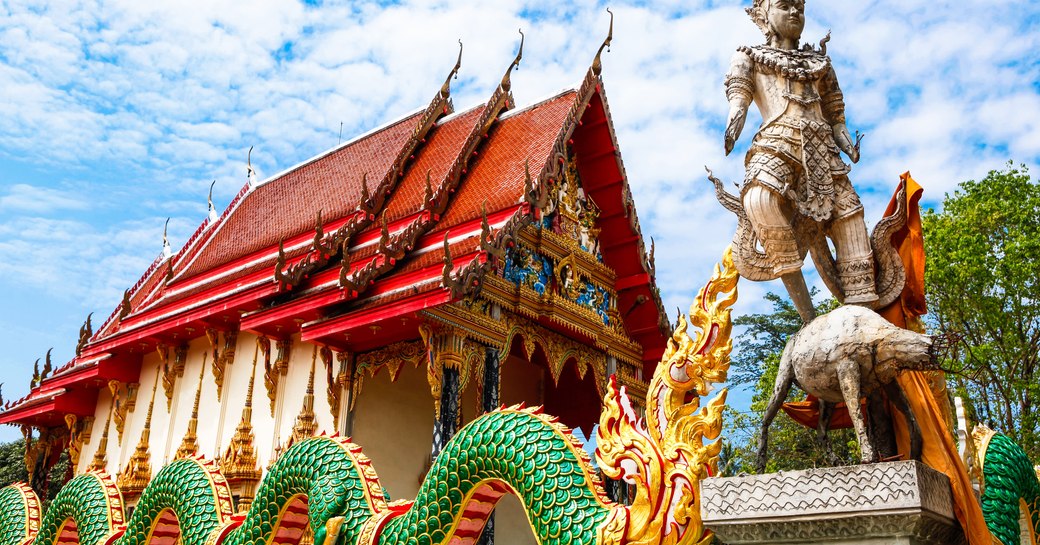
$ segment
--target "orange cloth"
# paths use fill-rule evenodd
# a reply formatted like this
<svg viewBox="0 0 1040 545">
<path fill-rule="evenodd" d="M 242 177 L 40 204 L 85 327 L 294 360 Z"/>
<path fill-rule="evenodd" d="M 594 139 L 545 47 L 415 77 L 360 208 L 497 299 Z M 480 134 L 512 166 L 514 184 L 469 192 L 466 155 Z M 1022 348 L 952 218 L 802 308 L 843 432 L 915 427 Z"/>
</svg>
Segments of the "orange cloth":
<svg viewBox="0 0 1040 545">
<path fill-rule="evenodd" d="M 796 422 L 811 429 L 816 429 L 820 418 L 819 399 L 809 394 L 804 401 L 796 402 L 785 402 L 781 407 L 786 414 Z M 835 405 L 827 428 L 831 430 L 852 428 L 853 425 L 845 404 L 843 402 Z"/>
<path fill-rule="evenodd" d="M 975 497 L 967 470 L 959 454 L 948 425 L 951 420 L 942 372 L 907 371 L 898 376 L 897 381 L 903 390 L 921 429 L 923 444 L 922 459 L 924 463 L 948 476 L 953 490 L 955 515 L 971 545 L 989 545 L 998 542 L 988 530 L 979 504 Z M 907 280 L 901 298 L 878 312 L 893 324 L 906 328 L 914 328 L 920 316 L 926 313 L 924 282 L 925 258 L 919 204 L 923 190 L 906 172 L 900 177 L 907 190 L 907 226 L 892 236 L 892 242 L 898 249 L 907 272 Z M 909 435 L 905 419 L 898 411 L 894 411 L 893 425 L 900 452 L 907 457 L 909 453 Z M 885 215 L 892 213 L 897 206 L 894 196 Z"/>
</svg>

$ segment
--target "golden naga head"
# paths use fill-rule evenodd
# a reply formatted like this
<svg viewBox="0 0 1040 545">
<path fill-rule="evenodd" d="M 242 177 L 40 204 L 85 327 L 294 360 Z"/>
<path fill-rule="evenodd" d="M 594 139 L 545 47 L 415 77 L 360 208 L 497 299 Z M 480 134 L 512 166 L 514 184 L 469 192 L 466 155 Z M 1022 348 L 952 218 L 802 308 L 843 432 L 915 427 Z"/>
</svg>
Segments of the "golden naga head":
<svg viewBox="0 0 1040 545">
<path fill-rule="evenodd" d="M 717 472 L 722 417 L 727 391 L 723 390 L 702 407 L 700 398 L 712 392 L 714 384 L 726 381 L 732 344 L 730 308 L 736 300 L 738 275 L 728 248 L 712 278 L 698 296 L 690 310 L 689 322 L 682 316 L 650 383 L 645 418 L 641 418 L 633 408 L 623 387 L 619 389 L 612 379 L 607 393 L 598 431 L 596 456 L 600 467 L 607 476 L 635 486 L 636 494 L 631 506 L 616 506 L 596 538 L 600 544 L 676 545 L 711 542 L 711 534 L 706 535 L 700 516 L 700 481 Z M 689 325 L 700 329 L 694 339 L 687 332 Z"/>
</svg>

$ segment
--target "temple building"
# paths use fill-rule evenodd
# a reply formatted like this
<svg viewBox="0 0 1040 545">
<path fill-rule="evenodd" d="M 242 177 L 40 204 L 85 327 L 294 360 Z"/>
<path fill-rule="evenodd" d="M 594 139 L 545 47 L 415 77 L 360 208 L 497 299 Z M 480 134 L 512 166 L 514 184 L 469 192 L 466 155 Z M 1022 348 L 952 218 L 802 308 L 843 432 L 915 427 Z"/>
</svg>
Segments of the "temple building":
<svg viewBox="0 0 1040 545">
<path fill-rule="evenodd" d="M 514 105 L 509 77 L 518 55 L 486 103 L 455 110 L 449 86 L 458 62 L 426 106 L 260 182 L 253 175 L 221 215 L 212 212 L 180 250 L 165 249 L 98 328 L 85 323 L 73 360 L 34 379 L 28 395 L 3 407 L 0 422 L 21 426 L 30 446 L 26 460 L 36 484 L 64 450 L 75 474 L 103 470 L 114 478 L 125 505 L 131 508 L 158 469 L 179 458 L 201 455 L 214 462 L 228 482 L 237 512 L 248 508 L 264 471 L 294 442 L 319 433 L 346 435 L 363 448 L 391 499 L 414 498 L 434 456 L 462 425 L 504 404 L 541 405 L 567 425 L 589 434 L 598 420 L 609 377 L 614 374 L 638 406 L 645 402 L 647 382 L 672 333 L 655 283 L 653 249 L 645 245 L 612 124 L 597 56 L 578 87 L 526 106 Z M 496 511 L 494 538 L 499 544 L 534 541 L 519 500 L 507 493 Z M 308 541 L 306 495 L 287 506 L 272 542 L 289 545 Z M 153 528 L 153 542 L 175 543 L 180 535 L 175 518 Z"/>
</svg>

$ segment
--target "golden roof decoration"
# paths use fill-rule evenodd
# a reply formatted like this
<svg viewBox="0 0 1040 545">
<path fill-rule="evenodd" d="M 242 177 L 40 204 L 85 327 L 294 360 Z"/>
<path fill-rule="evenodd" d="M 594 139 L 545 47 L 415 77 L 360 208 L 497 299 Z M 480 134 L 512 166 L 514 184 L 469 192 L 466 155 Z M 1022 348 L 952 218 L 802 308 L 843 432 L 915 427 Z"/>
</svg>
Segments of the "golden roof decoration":
<svg viewBox="0 0 1040 545">
<path fill-rule="evenodd" d="M 115 399 L 110 407 L 109 413 L 98 445 L 95 451 L 91 464 L 87 467 L 87 471 L 105 471 L 107 466 L 107 454 L 109 431 L 111 425 L 113 412 L 115 411 Z"/>
<path fill-rule="evenodd" d="M 125 467 L 117 479 L 117 486 L 125 497 L 135 498 L 139 496 L 147 485 L 151 478 L 150 452 L 149 447 L 151 421 L 154 407 L 155 395 L 158 387 L 159 377 L 158 371 L 155 379 L 143 429 L 138 443 L 133 454 Z"/>
<path fill-rule="evenodd" d="M 258 464 L 254 443 L 254 434 L 252 426 L 252 408 L 257 362 L 259 354 L 259 344 L 255 349 L 246 395 L 245 403 L 239 423 L 228 447 L 220 460 L 219 465 L 221 472 L 239 495 L 239 511 L 247 509 L 252 499 L 253 490 L 262 477 L 262 472 Z"/>
<path fill-rule="evenodd" d="M 176 453 L 175 459 L 189 458 L 195 455 L 199 448 L 197 435 L 198 417 L 201 392 L 204 380 L 208 353 L 204 352 L 202 366 L 200 372 L 198 385 L 196 390 L 192 412 L 188 424 L 188 428 Z"/>
</svg>

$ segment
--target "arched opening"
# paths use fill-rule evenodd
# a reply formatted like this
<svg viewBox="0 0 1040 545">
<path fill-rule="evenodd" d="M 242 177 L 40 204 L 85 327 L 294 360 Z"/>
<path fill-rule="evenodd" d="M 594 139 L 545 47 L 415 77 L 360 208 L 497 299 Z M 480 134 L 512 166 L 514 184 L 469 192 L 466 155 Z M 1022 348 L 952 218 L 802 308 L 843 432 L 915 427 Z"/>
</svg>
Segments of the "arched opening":
<svg viewBox="0 0 1040 545">
<path fill-rule="evenodd" d="M 299 545 L 305 536 L 309 534 L 308 499 L 305 494 L 298 494 L 291 497 L 282 508 L 280 515 L 272 530 L 271 539 L 267 542 L 273 545 Z"/>
<path fill-rule="evenodd" d="M 181 532 L 178 518 L 172 509 L 167 508 L 161 511 L 154 521 L 151 532 L 143 545 L 176 545 L 180 542 Z"/>
<path fill-rule="evenodd" d="M 595 374 L 592 369 L 586 369 L 584 376 L 580 376 L 577 361 L 572 358 L 564 364 L 558 381 L 548 380 L 545 386 L 544 409 L 546 413 L 559 417 L 561 422 L 569 428 L 581 430 L 585 436 L 589 437 L 595 424 L 598 423 L 602 406 L 602 399 L 597 389 Z"/>
</svg>

